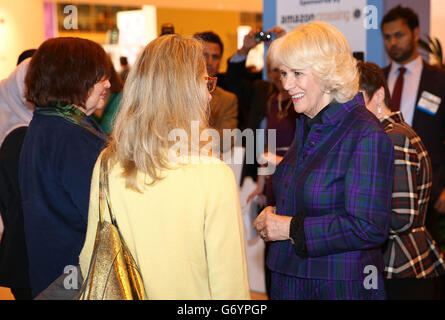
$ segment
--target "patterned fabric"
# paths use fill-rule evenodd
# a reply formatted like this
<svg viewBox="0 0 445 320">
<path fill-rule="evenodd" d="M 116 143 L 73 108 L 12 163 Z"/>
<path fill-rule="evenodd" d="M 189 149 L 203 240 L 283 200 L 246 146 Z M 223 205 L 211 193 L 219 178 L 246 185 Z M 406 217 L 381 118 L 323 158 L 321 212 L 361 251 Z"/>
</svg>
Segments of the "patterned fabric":
<svg viewBox="0 0 445 320">
<path fill-rule="evenodd" d="M 231 148 L 233 144 L 224 145 L 224 141 L 230 141 L 232 140 L 227 140 L 231 132 L 224 133 L 224 129 L 236 129 L 238 124 L 238 101 L 236 96 L 232 93 L 221 88 L 218 85 L 212 93 L 212 98 L 210 103 L 209 126 L 217 130 L 219 134 L 220 139 L 221 140 L 217 142 L 220 144 L 220 152 L 226 152 Z"/>
<path fill-rule="evenodd" d="M 107 136 L 98 124 L 92 119 L 88 118 L 84 112 L 79 110 L 75 105 L 71 104 L 64 106 L 58 105 L 54 107 L 48 108 L 44 108 L 36 106 L 34 112 L 38 114 L 47 115 L 58 116 L 63 118 L 88 130 L 94 134 L 106 140 L 109 138 Z"/>
<path fill-rule="evenodd" d="M 432 184 L 432 175 L 431 162 L 425 147 L 420 138 L 413 129 L 406 124 L 400 112 L 396 112 L 382 120 L 385 130 L 394 143 L 395 155 L 392 201 L 392 209 L 389 238 L 384 247 L 384 255 L 385 267 L 384 274 L 386 278 L 432 278 L 445 273 L 445 265 L 434 241 L 424 226 Z"/>
<path fill-rule="evenodd" d="M 303 146 L 304 115 L 297 120 L 296 136 L 292 146 L 278 167 L 274 175 L 274 183 L 277 200 L 277 214 L 289 216 L 305 213 L 304 226 L 308 258 L 297 256 L 290 241 L 279 241 L 271 243 L 267 264 L 271 270 L 287 275 L 302 278 L 336 280 L 362 280 L 366 276 L 364 272 L 366 265 L 372 265 L 383 273 L 383 258 L 380 246 L 387 239 L 388 233 L 391 199 L 391 187 L 387 181 L 392 179 L 394 156 L 393 145 L 378 121 L 365 107 L 362 94 L 358 94 L 354 99 L 344 104 L 332 103 L 322 116 L 322 123 L 312 125 L 305 144 Z M 330 150 L 326 150 L 326 141 L 332 137 L 336 138 L 337 142 Z M 299 179 L 300 174 L 305 171 L 310 172 L 304 181 Z M 318 163 L 313 162 L 314 157 L 323 154 L 322 160 Z M 343 129 L 344 121 L 350 128 L 348 132 Z"/>
<path fill-rule="evenodd" d="M 331 280 L 305 279 L 287 276 L 277 273 L 272 273 L 272 279 L 271 294 L 270 299 L 273 300 L 384 300 L 386 297 L 384 286 L 383 277 L 378 277 L 377 285 L 377 289 L 366 289 L 362 280 L 345 281 L 341 280 Z"/>
</svg>

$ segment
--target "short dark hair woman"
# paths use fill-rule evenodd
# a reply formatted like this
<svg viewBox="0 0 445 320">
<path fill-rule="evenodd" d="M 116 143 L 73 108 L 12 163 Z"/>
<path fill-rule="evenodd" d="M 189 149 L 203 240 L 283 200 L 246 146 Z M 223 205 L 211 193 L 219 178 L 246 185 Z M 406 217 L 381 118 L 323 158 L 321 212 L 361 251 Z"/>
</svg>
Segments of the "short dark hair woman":
<svg viewBox="0 0 445 320">
<path fill-rule="evenodd" d="M 391 215 L 389 236 L 383 247 L 385 288 L 388 300 L 440 299 L 440 276 L 445 275 L 445 264 L 436 243 L 426 228 L 425 223 L 432 184 L 432 167 L 430 157 L 420 137 L 405 121 L 400 111 L 392 112 L 389 107 L 390 95 L 383 71 L 376 64 L 368 62 L 358 62 L 358 68 L 360 76 L 359 88 L 363 93 L 367 108 L 379 119 L 386 132 L 393 142 L 395 158 L 392 190 Z"/>
<path fill-rule="evenodd" d="M 29 261 L 29 272 L 33 297 L 43 290 L 64 271 L 66 266 L 78 264 L 78 257 L 84 241 L 87 224 L 90 183 L 94 164 L 106 141 L 106 135 L 88 118 L 95 110 L 104 106 L 105 89 L 109 88 L 110 66 L 105 52 L 101 46 L 89 40 L 68 37 L 47 40 L 38 49 L 31 61 L 25 80 L 27 88 L 26 99 L 35 104 L 34 115 L 27 131 L 20 158 L 19 171 L 19 179 L 22 198 L 26 241 Z"/>
</svg>

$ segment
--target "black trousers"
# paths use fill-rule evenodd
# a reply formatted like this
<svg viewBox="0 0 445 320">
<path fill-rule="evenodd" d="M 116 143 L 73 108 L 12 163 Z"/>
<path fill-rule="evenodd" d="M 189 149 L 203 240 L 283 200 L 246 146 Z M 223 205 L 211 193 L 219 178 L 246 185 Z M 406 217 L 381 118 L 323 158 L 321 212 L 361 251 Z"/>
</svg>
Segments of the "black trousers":
<svg viewBox="0 0 445 320">
<path fill-rule="evenodd" d="M 386 291 L 388 300 L 437 300 L 441 299 L 441 283 L 444 277 L 435 277 L 437 278 L 425 279 L 416 279 L 412 278 L 400 279 L 384 279 Z"/>
</svg>

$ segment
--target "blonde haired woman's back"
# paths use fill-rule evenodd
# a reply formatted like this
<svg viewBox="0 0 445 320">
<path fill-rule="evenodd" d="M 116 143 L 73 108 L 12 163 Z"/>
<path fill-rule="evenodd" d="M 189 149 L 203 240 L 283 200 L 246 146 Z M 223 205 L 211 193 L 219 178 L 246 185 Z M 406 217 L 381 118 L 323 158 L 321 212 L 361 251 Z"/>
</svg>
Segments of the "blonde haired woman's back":
<svg viewBox="0 0 445 320">
<path fill-rule="evenodd" d="M 168 135 L 175 130 L 181 130 L 190 136 L 193 121 L 198 121 L 201 129 L 205 129 L 209 95 L 206 82 L 207 73 L 200 43 L 196 40 L 173 35 L 165 35 L 148 44 L 130 72 L 124 89 L 121 110 L 116 120 L 111 143 L 98 159 L 93 173 L 90 202 L 88 228 L 85 244 L 80 256 L 81 271 L 84 277 L 88 268 L 94 243 L 98 218 L 99 166 L 102 156 L 110 160 L 109 181 L 112 206 L 121 233 L 140 268 L 148 299 L 250 299 L 245 253 L 243 225 L 236 181 L 230 168 L 218 159 L 206 156 L 190 155 L 191 141 L 170 139 Z M 190 150 L 181 158 L 188 160 L 176 162 L 168 154 L 172 150 Z"/>
</svg>

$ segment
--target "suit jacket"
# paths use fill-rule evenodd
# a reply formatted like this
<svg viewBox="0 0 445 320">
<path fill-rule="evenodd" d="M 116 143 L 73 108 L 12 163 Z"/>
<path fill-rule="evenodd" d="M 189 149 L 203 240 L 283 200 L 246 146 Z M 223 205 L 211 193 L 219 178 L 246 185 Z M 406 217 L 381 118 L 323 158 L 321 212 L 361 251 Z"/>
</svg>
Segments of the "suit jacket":
<svg viewBox="0 0 445 320">
<path fill-rule="evenodd" d="M 416 107 L 423 92 L 426 91 L 436 96 L 441 98 L 441 102 L 435 115 L 431 115 L 417 108 L 415 109 L 414 113 L 412 126 L 415 132 L 419 135 L 425 146 L 431 158 L 433 174 L 433 184 L 431 192 L 430 203 L 435 203 L 440 194 L 445 187 L 445 147 L 444 143 L 445 139 L 445 71 L 431 65 L 424 61 L 419 87 L 417 95 Z M 390 71 L 390 65 L 383 69 L 387 78 Z"/>
<path fill-rule="evenodd" d="M 254 130 L 259 129 L 262 120 L 266 117 L 267 105 L 270 98 L 277 90 L 271 82 L 258 79 L 246 79 L 246 72 L 245 61 L 237 62 L 230 62 L 229 60 L 226 76 L 226 82 L 229 90 L 237 95 L 239 104 L 239 111 L 240 115 L 239 119 L 244 119 L 239 125 L 240 130 L 247 129 L 245 128 Z M 253 164 L 245 163 L 243 167 L 243 171 L 241 181 L 243 181 L 245 176 L 250 176 L 254 179 L 257 180 L 257 170 L 259 165 L 255 156 L 255 160 Z M 255 147 L 254 154 L 256 155 L 263 150 L 256 151 L 257 139 L 256 133 L 254 136 L 254 143 Z"/>
<path fill-rule="evenodd" d="M 217 86 L 215 91 L 212 94 L 212 99 L 210 103 L 210 117 L 209 122 L 210 126 L 218 130 L 227 129 L 233 129 L 237 128 L 238 103 L 237 98 L 234 94 L 223 89 Z"/>
<path fill-rule="evenodd" d="M 223 129 L 230 129 L 232 130 L 237 128 L 238 120 L 237 121 L 238 111 L 238 103 L 237 98 L 234 94 L 223 89 L 217 86 L 215 91 L 212 94 L 212 99 L 210 102 L 210 110 L 209 125 L 218 131 L 221 139 L 221 151 L 227 151 L 222 149 L 223 145 Z"/>
<path fill-rule="evenodd" d="M 239 113 L 243 114 L 244 123 L 241 129 L 247 128 L 254 129 L 258 129 L 261 122 L 266 115 L 266 108 L 269 97 L 276 91 L 272 83 L 261 79 L 247 79 L 246 76 L 247 71 L 245 65 L 246 61 L 236 62 L 230 62 L 229 60 L 226 76 L 227 89 L 229 90 L 237 95 L 239 104 Z"/>
<path fill-rule="evenodd" d="M 0 244 L 0 286 L 12 288 L 30 288 L 30 282 L 28 272 L 28 258 L 25 240 L 24 221 L 19 185 L 19 180 L 18 176 L 20 151 L 23 143 L 27 128 L 28 127 L 24 126 L 13 130 L 5 139 L 0 149 L 0 211 L 5 227 L 3 235 Z"/>
<path fill-rule="evenodd" d="M 224 81 L 228 90 L 236 95 L 238 99 L 239 113 L 238 119 L 239 119 L 238 127 L 242 130 L 246 128 L 256 129 L 255 124 L 259 125 L 260 121 L 265 117 L 265 107 L 267 99 L 270 95 L 272 87 L 272 84 L 266 81 L 262 80 L 262 72 L 254 74 L 247 71 L 246 65 L 246 60 L 238 62 L 233 62 L 228 59 L 228 66 Z M 252 112 L 260 113 L 258 121 L 252 123 Z"/>
<path fill-rule="evenodd" d="M 298 256 L 290 240 L 271 242 L 267 263 L 271 270 L 284 274 L 301 278 L 337 280 L 361 280 L 366 276 L 365 269 L 367 265 L 374 266 L 383 273 L 383 260 L 380 246 L 387 239 L 391 204 L 391 185 L 394 157 L 393 144 L 375 117 L 365 107 L 362 95 L 358 94 L 354 99 L 344 104 L 331 103 L 322 115 L 322 124 L 313 124 L 305 143 L 303 139 L 305 115 L 297 120 L 295 139 L 290 149 L 278 166 L 273 179 L 276 201 L 277 214 L 288 216 L 305 215 L 303 225 L 308 256 Z M 336 144 L 327 150 L 327 139 L 336 138 Z M 347 132 L 343 127 L 343 122 L 351 127 Z M 308 173 L 306 178 L 299 179 L 304 171 Z M 344 120 L 347 114 L 351 114 L 352 119 Z M 321 159 L 314 162 L 314 158 L 320 155 Z"/>
<path fill-rule="evenodd" d="M 425 228 L 425 223 L 432 182 L 431 162 L 425 147 L 418 135 L 403 119 L 401 112 L 396 112 L 382 120 L 385 130 L 394 143 L 395 155 L 392 201 L 392 208 L 389 239 L 384 246 L 385 278 L 429 278 L 436 277 L 445 273 L 445 266 L 435 242 Z"/>
</svg>

